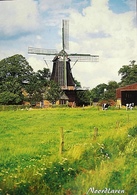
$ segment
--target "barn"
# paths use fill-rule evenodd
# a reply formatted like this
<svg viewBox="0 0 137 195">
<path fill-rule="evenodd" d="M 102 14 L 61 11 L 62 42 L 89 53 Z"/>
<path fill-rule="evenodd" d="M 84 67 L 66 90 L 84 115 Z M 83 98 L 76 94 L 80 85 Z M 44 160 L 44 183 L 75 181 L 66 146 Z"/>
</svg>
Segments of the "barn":
<svg viewBox="0 0 137 195">
<path fill-rule="evenodd" d="M 121 87 L 117 89 L 116 90 L 117 105 L 121 106 L 122 105 L 126 105 L 128 103 L 135 103 L 133 104 L 137 105 L 137 83 L 133 83 L 135 84 L 127 85 L 128 86 Z"/>
</svg>

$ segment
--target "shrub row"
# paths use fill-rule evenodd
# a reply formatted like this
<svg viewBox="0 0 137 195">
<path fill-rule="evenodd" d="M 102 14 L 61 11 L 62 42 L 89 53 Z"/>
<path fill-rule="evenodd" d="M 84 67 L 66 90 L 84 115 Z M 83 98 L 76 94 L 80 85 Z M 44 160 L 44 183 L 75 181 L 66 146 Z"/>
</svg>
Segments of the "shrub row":
<svg viewBox="0 0 137 195">
<path fill-rule="evenodd" d="M 24 109 L 28 109 L 31 107 L 28 105 L 0 105 L 0 111 L 8 111 L 19 110 Z"/>
</svg>

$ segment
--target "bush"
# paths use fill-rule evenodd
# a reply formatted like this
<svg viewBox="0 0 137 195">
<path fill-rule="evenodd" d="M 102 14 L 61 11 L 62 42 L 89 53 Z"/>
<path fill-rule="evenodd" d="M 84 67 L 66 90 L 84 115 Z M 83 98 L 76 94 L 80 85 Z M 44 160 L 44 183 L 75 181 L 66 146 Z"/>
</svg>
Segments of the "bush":
<svg viewBox="0 0 137 195">
<path fill-rule="evenodd" d="M 137 126 L 135 126 L 131 128 L 128 130 L 128 135 L 133 137 L 137 136 Z"/>
<path fill-rule="evenodd" d="M 110 187 L 108 188 L 115 189 L 120 189 L 121 188 L 122 180 L 122 175 L 120 171 L 116 171 L 114 170 L 111 174 L 108 185 Z"/>
<path fill-rule="evenodd" d="M 46 183 L 46 184 L 50 189 L 52 191 L 57 191 L 61 189 L 63 184 L 64 184 L 75 178 L 75 177 L 78 172 L 77 168 L 75 167 L 75 163 L 72 164 L 67 161 L 67 159 L 65 159 L 61 162 L 54 162 L 51 167 L 47 168 L 43 178 Z"/>
<path fill-rule="evenodd" d="M 14 111 L 22 109 L 28 109 L 31 107 L 28 105 L 0 105 L 0 111 Z"/>
</svg>

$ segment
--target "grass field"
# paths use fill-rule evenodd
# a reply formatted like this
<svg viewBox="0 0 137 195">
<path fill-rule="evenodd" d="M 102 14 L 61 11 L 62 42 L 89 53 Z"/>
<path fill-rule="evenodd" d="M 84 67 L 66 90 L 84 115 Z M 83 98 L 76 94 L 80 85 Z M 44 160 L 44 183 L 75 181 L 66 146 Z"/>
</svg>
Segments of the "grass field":
<svg viewBox="0 0 137 195">
<path fill-rule="evenodd" d="M 32 110 L 4 111 L 0 112 L 0 195 L 66 195 L 78 195 L 93 194 L 93 188 L 99 190 L 108 189 L 112 190 L 113 194 L 119 194 L 119 192 L 129 195 L 137 195 L 137 110 L 126 111 L 125 109 L 118 110 L 110 108 L 110 110 L 104 111 L 97 107 L 87 107 L 83 108 L 53 108 L 37 110 Z M 62 128 L 64 132 L 64 147 L 61 155 L 60 153 L 60 132 Z M 94 191 L 94 193 L 102 194 L 101 192 Z M 108 194 L 105 190 L 103 194 Z"/>
</svg>

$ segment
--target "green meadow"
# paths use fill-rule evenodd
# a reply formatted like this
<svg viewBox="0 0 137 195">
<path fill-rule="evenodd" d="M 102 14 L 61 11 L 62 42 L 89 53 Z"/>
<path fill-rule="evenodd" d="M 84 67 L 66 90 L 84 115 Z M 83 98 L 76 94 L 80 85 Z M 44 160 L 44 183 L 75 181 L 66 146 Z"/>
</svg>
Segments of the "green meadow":
<svg viewBox="0 0 137 195">
<path fill-rule="evenodd" d="M 1 111 L 0 114 L 0 195 L 75 195 L 98 194 L 116 194 L 137 195 L 137 109 L 129 110 L 112 108 L 104 112 L 100 107 L 86 107 L 84 108 L 55 108 L 24 110 L 8 111 Z M 63 130 L 63 135 L 64 139 L 61 146 L 61 130 Z"/>
</svg>

